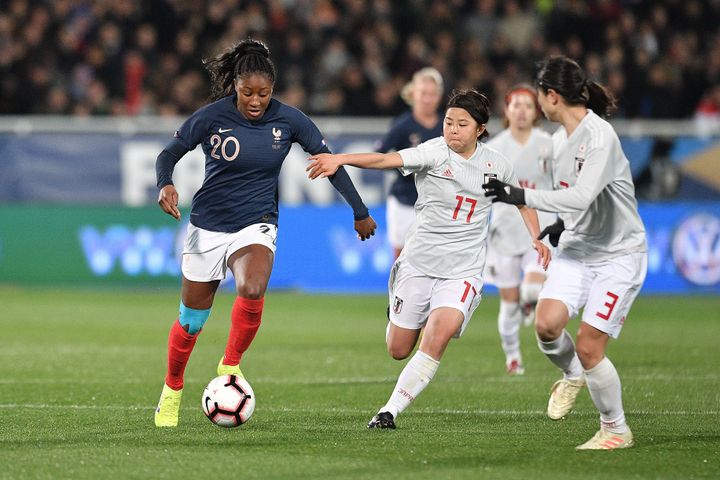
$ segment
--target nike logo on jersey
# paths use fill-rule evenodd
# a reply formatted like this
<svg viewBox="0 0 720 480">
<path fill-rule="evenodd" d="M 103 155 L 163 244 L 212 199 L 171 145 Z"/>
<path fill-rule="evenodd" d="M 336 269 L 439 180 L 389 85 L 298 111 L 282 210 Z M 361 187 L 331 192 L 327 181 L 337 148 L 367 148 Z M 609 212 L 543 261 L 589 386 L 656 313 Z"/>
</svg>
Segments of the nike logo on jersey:
<svg viewBox="0 0 720 480">
<path fill-rule="evenodd" d="M 218 131 L 220 133 L 224 133 L 229 132 L 233 130 L 232 128 L 225 129 L 219 128 Z"/>
</svg>

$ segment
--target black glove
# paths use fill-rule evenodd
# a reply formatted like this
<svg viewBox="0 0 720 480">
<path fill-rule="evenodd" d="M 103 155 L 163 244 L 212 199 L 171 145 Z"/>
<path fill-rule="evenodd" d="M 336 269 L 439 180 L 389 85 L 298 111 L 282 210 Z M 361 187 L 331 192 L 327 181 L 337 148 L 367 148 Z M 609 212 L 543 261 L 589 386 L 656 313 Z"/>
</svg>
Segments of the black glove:
<svg viewBox="0 0 720 480">
<path fill-rule="evenodd" d="M 557 247 L 559 242 L 560 234 L 565 230 L 564 223 L 562 219 L 558 219 L 556 222 L 544 228 L 538 237 L 538 240 L 542 240 L 544 237 L 549 235 L 549 239 L 550 243 L 553 247 Z"/>
<path fill-rule="evenodd" d="M 525 198 L 524 189 L 507 184 L 496 179 L 492 179 L 488 183 L 481 185 L 485 190 L 485 197 L 492 197 L 492 203 L 501 202 L 516 205 L 525 205 Z"/>
</svg>

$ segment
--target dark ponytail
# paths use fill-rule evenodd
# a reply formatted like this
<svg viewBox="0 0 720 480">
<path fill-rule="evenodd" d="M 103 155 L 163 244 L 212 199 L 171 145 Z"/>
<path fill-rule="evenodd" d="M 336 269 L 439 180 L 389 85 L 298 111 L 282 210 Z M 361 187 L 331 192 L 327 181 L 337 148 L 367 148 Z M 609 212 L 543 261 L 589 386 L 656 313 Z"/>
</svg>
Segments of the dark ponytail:
<svg viewBox="0 0 720 480">
<path fill-rule="evenodd" d="M 274 86 L 276 73 L 275 67 L 270 58 L 270 53 L 268 48 L 263 42 L 249 38 L 243 40 L 224 52 L 209 60 L 203 60 L 203 64 L 209 73 L 211 81 L 211 88 L 210 101 L 215 101 L 232 94 L 234 90 L 234 83 L 236 78 L 251 74 L 260 74 L 266 76 Z"/>
<path fill-rule="evenodd" d="M 490 109 L 490 102 L 486 96 L 474 89 L 462 89 L 460 90 L 453 90 L 446 108 L 460 108 L 466 110 L 475 121 L 481 126 L 486 125 L 489 119 Z M 478 141 L 490 136 L 486 128 L 480 136 L 479 134 Z"/>
<path fill-rule="evenodd" d="M 536 80 L 538 87 L 542 89 L 545 94 L 551 89 L 561 96 L 569 106 L 582 105 L 588 107 L 601 117 L 607 117 L 616 109 L 616 101 L 613 95 L 604 87 L 595 81 L 589 80 L 580 66 L 572 59 L 562 56 L 553 56 L 547 58 L 538 64 L 539 69 Z"/>
</svg>

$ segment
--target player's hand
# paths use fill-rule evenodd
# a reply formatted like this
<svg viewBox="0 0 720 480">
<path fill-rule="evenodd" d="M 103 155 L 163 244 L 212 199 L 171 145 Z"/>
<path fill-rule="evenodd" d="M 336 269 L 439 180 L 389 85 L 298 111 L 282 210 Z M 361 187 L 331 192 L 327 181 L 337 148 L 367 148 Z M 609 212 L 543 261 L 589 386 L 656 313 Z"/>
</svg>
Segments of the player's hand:
<svg viewBox="0 0 720 480">
<path fill-rule="evenodd" d="M 501 202 L 516 205 L 525 205 L 525 198 L 524 189 L 507 184 L 496 179 L 493 179 L 481 186 L 485 189 L 485 197 L 492 197 L 492 203 Z"/>
<path fill-rule="evenodd" d="M 549 236 L 549 242 L 553 247 L 557 247 L 559 243 L 560 236 L 565 229 L 563 219 L 558 219 L 555 223 L 549 225 L 544 228 L 538 237 L 538 240 L 542 240 L 545 236 Z"/>
<path fill-rule="evenodd" d="M 533 239 L 533 247 L 538 253 L 538 259 L 541 263 L 544 270 L 546 270 L 551 260 L 551 252 L 549 248 L 541 241 L 537 239 Z"/>
<path fill-rule="evenodd" d="M 377 227 L 376 223 L 372 217 L 368 215 L 368 217 L 362 220 L 356 220 L 354 223 L 354 228 L 357 233 L 360 240 L 364 241 L 368 239 L 375 234 L 376 227 Z"/>
<path fill-rule="evenodd" d="M 334 174 L 342 164 L 337 155 L 323 153 L 315 155 L 309 157 L 310 164 L 307 166 L 306 170 L 310 179 L 315 179 L 319 177 L 328 177 Z"/>
<path fill-rule="evenodd" d="M 178 194 L 173 184 L 166 185 L 159 191 L 158 203 L 161 209 L 166 213 L 172 216 L 177 220 L 180 220 L 181 216 L 178 206 Z"/>
</svg>

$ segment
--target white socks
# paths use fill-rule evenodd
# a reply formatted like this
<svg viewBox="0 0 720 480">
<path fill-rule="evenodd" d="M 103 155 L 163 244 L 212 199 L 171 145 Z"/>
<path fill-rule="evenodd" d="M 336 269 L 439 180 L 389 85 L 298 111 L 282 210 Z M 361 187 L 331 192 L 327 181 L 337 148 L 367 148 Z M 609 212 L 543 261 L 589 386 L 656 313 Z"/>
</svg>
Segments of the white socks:
<svg viewBox="0 0 720 480">
<path fill-rule="evenodd" d="M 502 347 L 506 357 L 506 364 L 515 359 L 521 361 L 520 349 L 519 332 L 522 319 L 522 315 L 519 303 L 501 300 L 498 318 L 498 330 L 500 335 Z"/>
<path fill-rule="evenodd" d="M 611 361 L 605 356 L 596 366 L 589 370 L 585 370 L 585 377 L 590 395 L 595 405 L 600 412 L 600 416 L 601 424 L 604 429 L 617 434 L 625 433 L 628 429 L 625 419 L 622 403 L 621 388 L 621 383 L 617 372 Z"/>
<path fill-rule="evenodd" d="M 410 404 L 426 387 L 432 379 L 439 366 L 439 362 L 428 355 L 418 350 L 409 361 L 406 365 L 398 378 L 396 385 L 392 394 L 386 405 L 381 408 L 378 413 L 388 411 L 395 417 L 407 408 Z"/>
<path fill-rule="evenodd" d="M 543 283 L 541 282 L 523 282 L 520 286 L 520 300 L 521 304 L 536 304 L 538 300 L 541 289 L 542 291 Z"/>
<path fill-rule="evenodd" d="M 549 342 L 544 342 L 538 339 L 538 345 L 541 351 L 557 366 L 563 371 L 565 380 L 577 381 L 581 379 L 583 374 L 583 369 L 575 350 L 575 346 L 571 336 L 566 330 L 564 330 L 560 337 Z"/>
</svg>

